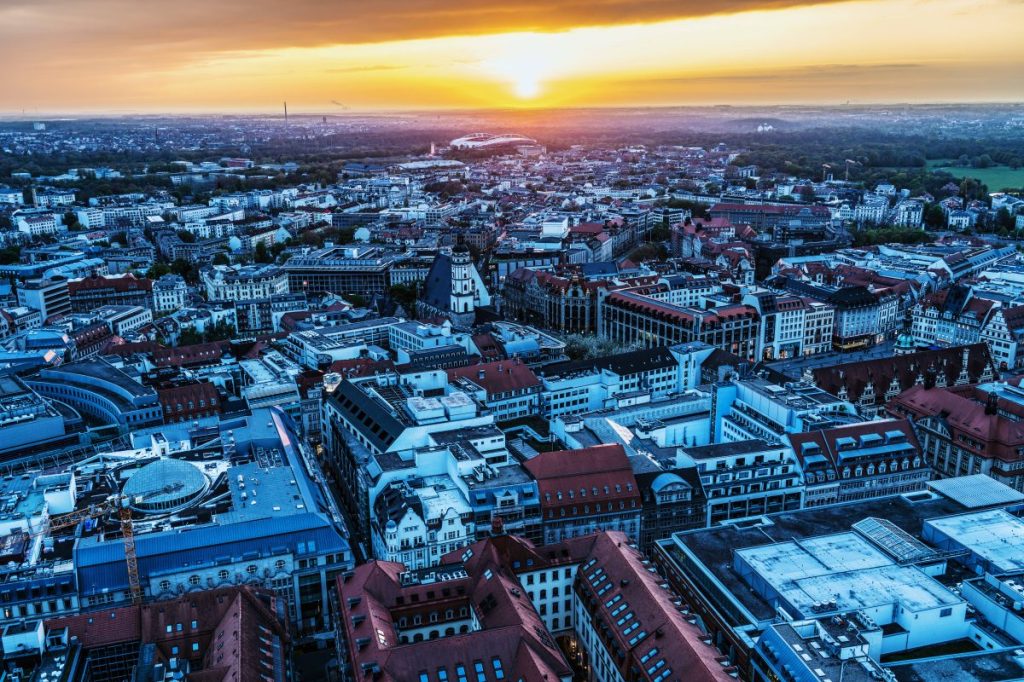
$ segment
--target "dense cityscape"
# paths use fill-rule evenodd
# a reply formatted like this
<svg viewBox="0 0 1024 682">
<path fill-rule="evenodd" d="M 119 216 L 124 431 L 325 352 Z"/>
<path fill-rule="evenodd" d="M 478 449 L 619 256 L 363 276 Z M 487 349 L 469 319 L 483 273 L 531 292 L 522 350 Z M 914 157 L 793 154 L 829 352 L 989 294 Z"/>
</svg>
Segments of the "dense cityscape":
<svg viewBox="0 0 1024 682">
<path fill-rule="evenodd" d="M 581 681 L 915 682 L 1024 680 L 1024 107 L 1017 105 L 785 106 L 366 114 L 289 114 L 285 103 L 278 114 L 221 116 L 13 117 L 0 121 L 0 680 L 24 682 Z"/>
</svg>

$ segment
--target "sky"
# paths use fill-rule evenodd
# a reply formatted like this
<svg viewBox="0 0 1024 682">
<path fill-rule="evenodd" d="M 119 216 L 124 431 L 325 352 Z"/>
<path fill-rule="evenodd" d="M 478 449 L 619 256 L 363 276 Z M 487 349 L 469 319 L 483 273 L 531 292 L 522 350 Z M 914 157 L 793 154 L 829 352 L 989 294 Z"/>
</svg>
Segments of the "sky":
<svg viewBox="0 0 1024 682">
<path fill-rule="evenodd" d="M 1024 43 L 1018 35 L 1024 20 L 1023 0 L 447 0 L 0 0 L 0 114 L 101 113 L 279 112 L 283 100 L 295 114 L 396 110 L 627 106 L 970 102 L 1024 101 Z"/>
</svg>

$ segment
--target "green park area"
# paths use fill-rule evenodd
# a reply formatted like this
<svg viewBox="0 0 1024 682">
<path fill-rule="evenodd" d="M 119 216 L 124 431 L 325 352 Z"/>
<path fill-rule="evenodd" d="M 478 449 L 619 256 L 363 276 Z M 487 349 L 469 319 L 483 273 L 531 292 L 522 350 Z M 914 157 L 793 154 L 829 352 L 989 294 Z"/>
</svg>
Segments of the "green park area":
<svg viewBox="0 0 1024 682">
<path fill-rule="evenodd" d="M 927 169 L 934 171 L 945 171 L 951 173 L 958 181 L 966 177 L 975 178 L 988 187 L 989 191 L 998 191 L 1004 189 L 1019 189 L 1024 188 L 1024 168 L 1013 169 L 1008 166 L 995 165 L 985 168 L 979 168 L 955 165 L 957 160 L 928 160 Z"/>
</svg>

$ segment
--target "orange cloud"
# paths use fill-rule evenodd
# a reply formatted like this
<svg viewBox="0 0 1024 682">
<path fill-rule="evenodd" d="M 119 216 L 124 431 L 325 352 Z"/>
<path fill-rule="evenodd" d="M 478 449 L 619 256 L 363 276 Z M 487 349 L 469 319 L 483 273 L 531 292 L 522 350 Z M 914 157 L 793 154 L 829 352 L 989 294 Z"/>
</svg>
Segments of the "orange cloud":
<svg viewBox="0 0 1024 682">
<path fill-rule="evenodd" d="M 143 54 L 167 48 L 178 53 L 186 50 L 225 51 L 348 44 L 520 31 L 555 31 L 579 27 L 645 23 L 740 12 L 836 3 L 847 0 L 525 0 L 460 2 L 451 0 L 357 0 L 349 3 L 335 0 L 178 0 L 4 0 L 0 8 L 0 44 L 12 48 L 36 46 L 35 57 L 46 57 L 37 41 L 42 39 L 48 47 L 73 53 L 95 51 L 97 56 L 129 48 Z"/>
<path fill-rule="evenodd" d="M 147 0 L 0 0 L 0 64 L 5 65 L 0 112 L 37 108 L 65 112 L 89 110 L 265 110 L 285 98 L 299 110 L 332 110 L 332 99 L 357 108 L 400 108 L 681 104 L 721 101 L 890 101 L 905 92 L 921 99 L 1010 99 L 1024 91 L 1019 73 L 1024 53 L 1012 29 L 1024 22 L 1024 2 L 989 0 L 983 13 L 970 0 L 483 0 L 474 3 L 451 0 Z M 963 41 L 966 29 L 986 41 Z"/>
</svg>

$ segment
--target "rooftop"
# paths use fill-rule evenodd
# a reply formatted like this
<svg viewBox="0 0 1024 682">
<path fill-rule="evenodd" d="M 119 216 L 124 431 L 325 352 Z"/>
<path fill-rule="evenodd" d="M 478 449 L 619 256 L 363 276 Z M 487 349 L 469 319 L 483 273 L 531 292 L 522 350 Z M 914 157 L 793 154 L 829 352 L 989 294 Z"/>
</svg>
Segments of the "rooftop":
<svg viewBox="0 0 1024 682">
<path fill-rule="evenodd" d="M 153 396 L 154 393 L 152 389 L 141 384 L 122 370 L 99 358 L 91 358 L 45 370 L 45 374 L 58 378 L 64 374 L 79 375 L 114 385 L 118 390 L 134 398 L 143 398 Z"/>
<path fill-rule="evenodd" d="M 964 512 L 964 507 L 955 501 L 935 495 L 918 494 L 911 496 L 896 496 L 780 513 L 766 516 L 763 522 L 755 524 L 733 524 L 675 534 L 658 544 L 681 565 L 682 548 L 695 557 L 705 571 L 711 574 L 754 618 L 767 619 L 774 617 L 775 611 L 771 603 L 752 589 L 733 568 L 733 557 L 735 550 L 796 541 L 850 531 L 852 524 L 868 517 L 886 519 L 915 538 L 920 538 L 926 520 Z"/>
<path fill-rule="evenodd" d="M 1016 503 L 1024 501 L 1024 494 L 1004 484 L 985 474 L 976 474 L 962 477 L 940 479 L 931 481 L 927 484 L 932 490 L 961 504 L 965 507 L 971 509 Z"/>
<path fill-rule="evenodd" d="M 1018 648 L 1000 651 L 988 651 L 964 655 L 936 657 L 907 663 L 898 663 L 887 666 L 899 682 L 933 682 L 937 680 L 955 680 L 959 682 L 1000 682 L 1024 678 L 1024 658 Z"/>
<path fill-rule="evenodd" d="M 1002 509 L 991 509 L 984 511 L 930 519 L 925 524 L 926 533 L 932 541 L 950 540 L 957 546 L 966 548 L 989 564 L 991 572 L 1024 572 L 1024 521 Z"/>
<path fill-rule="evenodd" d="M 832 602 L 829 611 L 847 612 L 874 609 L 897 603 L 904 609 L 915 612 L 958 603 L 959 598 L 935 580 L 914 566 L 899 566 L 857 533 L 848 532 L 738 550 L 736 561 L 737 566 L 744 564 L 757 574 L 765 597 L 770 600 L 777 594 L 797 617 L 812 617 L 820 611 L 819 604 Z"/>
</svg>

